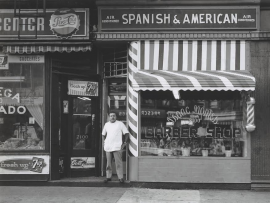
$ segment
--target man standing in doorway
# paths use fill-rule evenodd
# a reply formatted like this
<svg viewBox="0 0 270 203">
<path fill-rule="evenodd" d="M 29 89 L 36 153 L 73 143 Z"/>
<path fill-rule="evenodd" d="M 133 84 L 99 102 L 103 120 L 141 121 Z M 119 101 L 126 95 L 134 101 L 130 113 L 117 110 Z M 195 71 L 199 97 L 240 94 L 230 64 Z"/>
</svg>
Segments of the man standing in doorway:
<svg viewBox="0 0 270 203">
<path fill-rule="evenodd" d="M 109 116 L 109 122 L 107 122 L 104 126 L 102 133 L 105 139 L 104 144 L 104 149 L 106 153 L 107 162 L 106 171 L 106 179 L 103 181 L 106 183 L 111 180 L 112 176 L 112 155 L 114 156 L 115 160 L 116 170 L 118 178 L 120 182 L 120 183 L 124 183 L 123 174 L 123 172 L 122 151 L 127 144 L 129 138 L 129 134 L 127 129 L 125 125 L 120 121 L 116 120 L 116 114 L 114 113 L 110 113 Z M 122 140 L 124 134 L 125 138 L 124 143 Z"/>
</svg>

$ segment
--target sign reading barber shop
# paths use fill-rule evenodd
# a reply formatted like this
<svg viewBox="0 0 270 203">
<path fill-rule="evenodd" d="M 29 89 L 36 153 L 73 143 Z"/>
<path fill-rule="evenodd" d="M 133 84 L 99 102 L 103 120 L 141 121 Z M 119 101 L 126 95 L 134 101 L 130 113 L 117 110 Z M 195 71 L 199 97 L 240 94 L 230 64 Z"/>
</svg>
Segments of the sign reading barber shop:
<svg viewBox="0 0 270 203">
<path fill-rule="evenodd" d="M 238 30 L 236 29 L 245 30 L 253 30 L 257 29 L 258 8 L 254 7 L 226 7 L 192 8 L 183 7 L 181 8 L 151 8 L 140 7 L 136 8 L 100 8 L 99 15 L 100 23 L 100 28 L 102 31 L 119 30 L 119 31 L 126 30 L 134 31 L 135 30 L 173 30 L 196 29 L 221 29 Z"/>
<path fill-rule="evenodd" d="M 79 9 L 71 9 L 63 8 L 61 9 L 46 9 L 46 13 L 44 17 L 21 17 L 20 21 L 22 24 L 19 29 L 18 22 L 19 24 L 19 18 L 14 16 L 14 10 L 10 9 L 0 9 L 0 39 L 5 39 L 18 38 L 18 32 L 20 31 L 20 37 L 29 36 L 35 36 L 37 30 L 37 39 L 87 39 L 89 38 L 89 9 L 85 8 Z M 41 9 L 38 13 L 42 13 Z"/>
</svg>

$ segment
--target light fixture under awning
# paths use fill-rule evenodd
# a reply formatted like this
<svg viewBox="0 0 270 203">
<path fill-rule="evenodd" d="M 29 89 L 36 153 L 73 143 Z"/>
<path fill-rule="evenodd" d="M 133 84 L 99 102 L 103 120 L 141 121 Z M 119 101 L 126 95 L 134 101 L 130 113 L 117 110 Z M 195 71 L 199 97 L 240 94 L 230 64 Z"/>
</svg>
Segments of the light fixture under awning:
<svg viewBox="0 0 270 203">
<path fill-rule="evenodd" d="M 142 90 L 142 91 L 149 90 L 166 90 L 177 91 L 182 90 L 184 91 L 189 90 L 193 91 L 194 90 L 200 91 L 202 90 L 206 91 L 210 90 L 225 91 L 231 90 L 232 91 L 255 91 L 255 77 L 253 76 L 247 71 L 239 70 L 241 71 L 175 71 L 153 70 L 137 70 L 132 73 L 133 77 L 130 80 L 133 90 L 137 91 Z"/>
</svg>

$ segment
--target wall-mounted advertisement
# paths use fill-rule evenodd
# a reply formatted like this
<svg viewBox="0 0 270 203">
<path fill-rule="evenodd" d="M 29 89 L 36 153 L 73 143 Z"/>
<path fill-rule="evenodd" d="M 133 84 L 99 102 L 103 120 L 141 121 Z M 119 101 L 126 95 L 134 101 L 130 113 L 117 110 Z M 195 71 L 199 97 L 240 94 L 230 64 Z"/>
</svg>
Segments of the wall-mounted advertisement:
<svg viewBox="0 0 270 203">
<path fill-rule="evenodd" d="M 49 38 L 52 39 L 88 39 L 89 33 L 89 9 L 84 8 L 82 9 L 46 9 L 45 17 L 29 17 L 25 16 L 20 18 L 14 16 L 14 10 L 10 9 L 0 9 L 0 39 L 18 38 L 19 31 L 21 37 L 31 37 L 35 36 L 37 31 L 37 39 Z M 38 13 L 42 13 L 41 9 Z M 30 8 L 28 12 L 31 12 Z M 37 12 L 34 9 L 33 12 Z"/>
<path fill-rule="evenodd" d="M 157 7 L 134 7 L 130 8 L 100 8 L 99 15 L 100 22 L 99 23 L 101 31 L 119 30 L 120 31 L 157 30 L 186 30 L 184 29 L 193 30 L 223 29 L 234 30 L 253 30 L 257 29 L 258 8 L 254 7 L 196 7 L 175 7 L 171 8 Z"/>
<path fill-rule="evenodd" d="M 68 83 L 68 94 L 70 95 L 87 96 L 98 96 L 98 82 L 86 81 L 77 81 L 69 80 Z"/>
<path fill-rule="evenodd" d="M 47 155 L 27 155 L 23 156 L 0 156 L 0 174 L 49 174 L 49 156 Z"/>
<path fill-rule="evenodd" d="M 8 66 L 9 68 L 8 63 L 8 56 L 5 54 L 0 52 L 0 70 L 8 70 Z"/>
<path fill-rule="evenodd" d="M 74 169 L 84 169 L 95 168 L 95 157 L 71 157 L 71 168 Z"/>
</svg>

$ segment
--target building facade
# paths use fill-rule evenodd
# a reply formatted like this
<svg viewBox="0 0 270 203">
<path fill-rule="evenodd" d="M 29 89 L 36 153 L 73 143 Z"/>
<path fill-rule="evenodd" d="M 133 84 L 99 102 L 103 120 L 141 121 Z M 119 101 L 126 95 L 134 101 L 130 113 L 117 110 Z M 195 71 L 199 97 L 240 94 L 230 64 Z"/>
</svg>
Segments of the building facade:
<svg viewBox="0 0 270 203">
<path fill-rule="evenodd" d="M 268 14 L 267 2 L 259 1 L 255 2 L 237 1 L 216 2 L 204 1 L 199 3 L 195 1 L 184 2 L 170 1 L 138 2 L 116 1 L 97 1 L 99 12 L 99 33 L 97 33 L 97 41 L 118 43 L 126 41 L 128 45 L 127 101 L 127 117 L 130 134 L 128 177 L 130 181 L 147 182 L 206 183 L 236 183 L 260 188 L 262 182 L 267 183 L 268 175 L 268 161 L 262 158 L 267 152 L 267 147 L 262 147 L 261 142 L 267 143 L 269 131 L 264 123 L 268 119 L 269 109 L 260 111 L 260 107 L 264 108 L 270 101 L 259 99 L 259 105 L 256 97 L 260 97 L 257 88 L 266 92 L 267 82 L 261 87 L 262 78 L 258 77 L 258 72 L 264 71 L 263 81 L 268 81 L 268 62 L 263 64 L 257 54 L 268 61 L 268 57 L 259 50 L 263 44 L 267 44 L 269 27 L 264 20 Z M 263 121 L 257 121 L 259 115 L 265 115 Z M 123 111 L 116 109 L 120 116 Z M 223 80 L 221 86 L 218 80 Z M 259 123 L 264 126 L 257 127 Z"/>
<path fill-rule="evenodd" d="M 99 0 L 95 1 L 72 1 L 64 5 L 57 1 L 48 1 L 36 10 L 22 1 L 14 12 L 13 3 L 2 1 L 0 36 L 1 54 L 0 82 L 1 100 L 0 137 L 1 180 L 36 180 L 47 181 L 70 177 L 103 176 L 105 171 L 105 159 L 100 132 L 108 117 L 108 112 L 116 112 L 118 119 L 126 124 L 130 133 L 130 142 L 127 150 L 123 152 L 123 159 L 125 163 L 126 179 L 132 182 L 195 183 L 215 183 L 238 184 L 245 188 L 258 187 L 269 182 L 270 168 L 268 157 L 269 151 L 269 102 L 268 43 L 270 27 L 266 19 L 270 16 L 267 2 L 261 1 L 195 1 L 136 1 Z M 27 13 L 22 10 L 27 7 Z"/>
<path fill-rule="evenodd" d="M 99 169 L 98 164 L 99 141 L 95 135 L 99 133 L 98 121 L 100 113 L 99 109 L 100 97 L 100 80 L 97 67 L 95 49 L 90 39 L 90 6 L 93 2 L 82 2 L 76 6 L 76 2 L 68 2 L 65 6 L 59 1 L 1 1 L 1 70 L 1 148 L 1 180 L 7 181 L 12 180 L 45 181 L 59 179 L 63 177 L 69 177 L 97 175 Z"/>
</svg>

